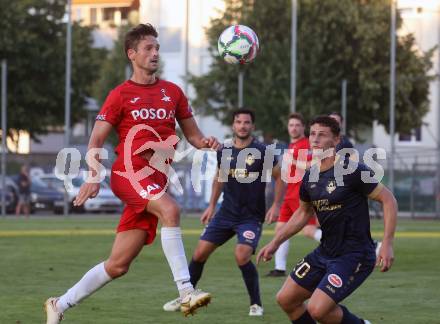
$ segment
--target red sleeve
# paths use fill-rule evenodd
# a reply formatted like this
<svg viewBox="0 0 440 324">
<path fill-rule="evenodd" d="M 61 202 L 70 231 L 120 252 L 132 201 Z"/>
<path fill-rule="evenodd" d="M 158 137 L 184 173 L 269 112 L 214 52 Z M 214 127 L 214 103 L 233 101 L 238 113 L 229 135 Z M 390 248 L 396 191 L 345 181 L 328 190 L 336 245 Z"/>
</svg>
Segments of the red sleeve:
<svg viewBox="0 0 440 324">
<path fill-rule="evenodd" d="M 96 117 L 96 120 L 106 121 L 115 126 L 120 122 L 122 115 L 121 99 L 118 91 L 112 90 L 107 97 L 99 113 Z"/>
<path fill-rule="evenodd" d="M 176 119 L 179 120 L 185 119 L 193 117 L 192 110 L 188 102 L 188 99 L 180 88 L 178 88 L 180 94 L 176 109 Z"/>
</svg>

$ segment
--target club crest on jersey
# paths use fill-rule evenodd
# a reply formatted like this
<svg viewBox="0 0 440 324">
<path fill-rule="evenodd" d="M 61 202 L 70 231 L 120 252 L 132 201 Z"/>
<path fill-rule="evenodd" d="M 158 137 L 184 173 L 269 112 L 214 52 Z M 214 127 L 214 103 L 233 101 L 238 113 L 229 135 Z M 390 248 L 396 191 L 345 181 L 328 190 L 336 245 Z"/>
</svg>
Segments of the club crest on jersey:
<svg viewBox="0 0 440 324">
<path fill-rule="evenodd" d="M 255 163 L 255 157 L 250 153 L 249 153 L 245 160 L 246 164 L 250 166 Z"/>
<path fill-rule="evenodd" d="M 335 180 L 329 180 L 329 182 L 328 182 L 326 187 L 326 191 L 330 194 L 335 190 L 337 185 Z"/>
<path fill-rule="evenodd" d="M 243 233 L 243 237 L 247 239 L 251 240 L 255 239 L 255 233 L 253 231 L 249 230 L 248 230 L 244 232 Z"/>
<path fill-rule="evenodd" d="M 164 96 L 160 99 L 163 101 L 167 102 L 171 102 L 171 97 L 167 96 L 165 92 L 165 89 L 161 89 L 161 91 L 163 95 Z"/>
<path fill-rule="evenodd" d="M 335 287 L 338 288 L 342 287 L 343 283 L 342 279 L 337 275 L 335 274 L 331 274 L 327 276 L 329 277 L 327 278 L 330 284 Z"/>
</svg>

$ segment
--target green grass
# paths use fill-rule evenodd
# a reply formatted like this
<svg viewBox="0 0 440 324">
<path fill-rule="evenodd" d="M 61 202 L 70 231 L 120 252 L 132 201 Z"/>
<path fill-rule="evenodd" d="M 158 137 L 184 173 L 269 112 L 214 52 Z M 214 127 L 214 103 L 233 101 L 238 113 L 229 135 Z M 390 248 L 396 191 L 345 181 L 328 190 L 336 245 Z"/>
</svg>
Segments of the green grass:
<svg viewBox="0 0 440 324">
<path fill-rule="evenodd" d="M 28 219 L 0 218 L 0 272 L 0 323 L 10 323 L 31 324 L 44 322 L 43 303 L 47 297 L 60 295 L 71 286 L 90 268 L 108 256 L 114 236 L 111 232 L 116 226 L 118 217 L 85 216 L 71 218 L 55 217 L 35 217 Z M 265 312 L 264 318 L 248 318 L 248 299 L 241 276 L 233 258 L 234 238 L 229 243 L 218 249 L 208 262 L 199 285 L 214 295 L 213 303 L 206 309 L 200 310 L 196 316 L 185 319 L 178 313 L 166 313 L 162 311 L 162 304 L 176 296 L 176 289 L 160 245 L 160 240 L 145 248 L 133 264 L 128 275 L 113 282 L 75 308 L 66 313 L 66 323 L 103 323 L 107 324 L 164 323 L 168 324 L 177 323 L 290 323 L 275 302 L 274 297 L 284 279 L 262 277 L 260 282 Z M 398 238 L 395 243 L 396 264 L 389 273 L 376 272 L 344 303 L 355 313 L 368 319 L 373 323 L 439 323 L 440 277 L 440 260 L 439 256 L 440 236 L 432 238 Z M 399 221 L 399 232 L 440 232 L 440 221 Z M 293 265 L 315 246 L 314 242 L 299 235 L 292 241 L 289 266 Z M 189 258 L 198 238 L 197 234 L 185 234 L 184 238 Z M 183 229 L 201 230 L 198 220 L 185 218 L 182 225 Z M 272 263 L 259 266 L 260 275 L 270 270 Z M 73 230 L 71 235 L 54 235 L 56 230 Z M 382 229 L 380 221 L 373 221 L 374 233 Z M 99 230 L 94 233 L 78 235 L 81 230 Z M 269 241 L 271 235 L 264 235 L 259 246 Z"/>
</svg>

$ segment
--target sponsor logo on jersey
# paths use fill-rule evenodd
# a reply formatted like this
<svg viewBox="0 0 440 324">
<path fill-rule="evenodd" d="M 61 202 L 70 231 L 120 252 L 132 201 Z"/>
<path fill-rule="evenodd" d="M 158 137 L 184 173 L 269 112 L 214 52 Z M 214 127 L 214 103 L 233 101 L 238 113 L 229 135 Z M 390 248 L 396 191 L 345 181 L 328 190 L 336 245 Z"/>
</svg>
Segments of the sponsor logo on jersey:
<svg viewBox="0 0 440 324">
<path fill-rule="evenodd" d="M 234 178 L 239 179 L 243 179 L 248 177 L 249 175 L 249 171 L 246 169 L 230 169 L 229 171 L 229 175 Z"/>
<path fill-rule="evenodd" d="M 342 279 L 337 275 L 335 274 L 331 274 L 327 276 L 329 277 L 327 278 L 330 284 L 335 287 L 338 288 L 342 287 L 343 283 Z"/>
<path fill-rule="evenodd" d="M 106 119 L 106 114 L 99 114 L 96 116 L 96 120 L 101 121 L 105 121 Z"/>
<path fill-rule="evenodd" d="M 171 97 L 167 96 L 165 90 L 166 89 L 161 89 L 161 90 L 163 97 L 162 96 L 161 100 L 167 102 L 171 102 Z"/>
<path fill-rule="evenodd" d="M 329 180 L 326 187 L 326 191 L 330 194 L 335 190 L 337 185 L 336 186 L 336 181 L 334 180 Z"/>
<path fill-rule="evenodd" d="M 319 211 L 331 211 L 336 210 L 342 208 L 342 204 L 334 204 L 332 205 L 328 199 L 319 199 L 321 200 L 316 200 L 312 201 L 313 206 Z"/>
<path fill-rule="evenodd" d="M 140 191 L 139 195 L 144 199 L 148 198 L 149 195 L 151 195 L 151 192 L 158 189 L 161 189 L 161 186 L 155 183 L 154 184 L 148 185 L 145 190 Z"/>
<path fill-rule="evenodd" d="M 247 239 L 251 240 L 255 239 L 255 233 L 253 231 L 249 230 L 248 230 L 244 232 L 243 233 L 243 237 Z"/>
<path fill-rule="evenodd" d="M 141 97 L 134 97 L 134 98 L 130 100 L 130 104 L 131 103 L 135 104 L 140 98 Z"/>
<path fill-rule="evenodd" d="M 155 108 L 142 108 L 140 109 L 133 110 L 132 109 L 131 114 L 134 120 L 156 120 L 173 119 L 175 115 L 174 111 L 167 111 L 166 109 L 162 108 L 157 109 Z"/>
</svg>

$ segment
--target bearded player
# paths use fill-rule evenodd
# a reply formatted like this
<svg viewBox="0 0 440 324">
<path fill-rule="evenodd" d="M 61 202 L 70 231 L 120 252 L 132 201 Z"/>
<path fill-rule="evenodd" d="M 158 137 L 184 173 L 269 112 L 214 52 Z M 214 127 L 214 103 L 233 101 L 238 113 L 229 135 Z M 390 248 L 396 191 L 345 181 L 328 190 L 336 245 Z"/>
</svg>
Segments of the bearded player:
<svg viewBox="0 0 440 324">
<path fill-rule="evenodd" d="M 196 309 L 209 303 L 211 298 L 210 294 L 193 288 L 191 282 L 181 234 L 179 208 L 174 199 L 165 192 L 168 181 L 166 170 L 178 139 L 175 134 L 176 119 L 189 143 L 199 149 L 206 148 L 217 149 L 219 145 L 214 137 L 205 138 L 199 129 L 194 119 L 186 97 L 177 85 L 160 79 L 155 75 L 159 65 L 159 51 L 158 34 L 154 27 L 149 24 L 140 24 L 128 32 L 125 37 L 125 52 L 134 69 L 130 79 L 118 86 L 110 92 L 96 120 L 88 146 L 89 150 L 102 147 L 113 126 L 118 133 L 119 143 L 115 150 L 117 157 L 112 167 L 111 186 L 113 191 L 126 205 L 120 220 L 111 253 L 107 260 L 90 269 L 78 282 L 60 297 L 48 299 L 45 304 L 47 316 L 47 324 L 58 324 L 63 318 L 63 313 L 76 305 L 111 281 L 127 273 L 129 266 L 144 246 L 153 242 L 158 221 L 162 223 L 161 232 L 162 248 L 169 264 L 181 298 L 181 310 L 186 315 L 193 313 Z M 99 184 L 89 181 L 83 184 L 74 202 L 74 206 L 81 206 L 87 199 L 95 197 L 99 190 Z M 96 177 L 96 170 L 92 170 L 91 175 Z"/>
</svg>

